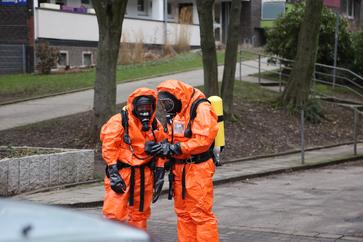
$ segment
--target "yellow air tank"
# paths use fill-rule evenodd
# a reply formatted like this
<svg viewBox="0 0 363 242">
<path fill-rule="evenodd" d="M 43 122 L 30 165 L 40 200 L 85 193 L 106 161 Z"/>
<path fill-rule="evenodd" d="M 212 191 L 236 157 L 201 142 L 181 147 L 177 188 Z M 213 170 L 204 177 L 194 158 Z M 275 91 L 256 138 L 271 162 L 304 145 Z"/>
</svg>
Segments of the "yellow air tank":
<svg viewBox="0 0 363 242">
<path fill-rule="evenodd" d="M 218 116 L 218 120 L 219 130 L 215 139 L 215 143 L 214 152 L 216 160 L 216 164 L 217 166 L 221 165 L 219 156 L 221 151 L 223 151 L 225 144 L 224 126 L 223 111 L 223 102 L 221 98 L 217 96 L 212 96 L 207 99 L 210 101 L 214 111 L 215 111 Z"/>
</svg>

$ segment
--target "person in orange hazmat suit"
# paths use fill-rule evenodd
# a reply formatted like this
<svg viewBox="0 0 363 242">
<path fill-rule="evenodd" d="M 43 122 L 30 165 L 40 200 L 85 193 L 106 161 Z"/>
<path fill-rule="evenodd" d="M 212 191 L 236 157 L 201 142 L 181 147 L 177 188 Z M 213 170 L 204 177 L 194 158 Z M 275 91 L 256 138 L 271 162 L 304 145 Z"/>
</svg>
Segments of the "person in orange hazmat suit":
<svg viewBox="0 0 363 242">
<path fill-rule="evenodd" d="M 162 82 L 157 88 L 159 103 L 166 113 L 167 122 L 168 142 L 159 142 L 148 147 L 147 153 L 169 158 L 168 164 L 171 170 L 169 174 L 169 199 L 174 196 L 174 204 L 177 220 L 178 242 L 196 241 L 201 242 L 212 242 L 219 241 L 218 236 L 217 220 L 212 211 L 213 201 L 213 183 L 212 178 L 215 171 L 215 165 L 213 159 L 213 144 L 218 131 L 217 116 L 201 91 L 189 85 L 177 80 L 170 80 Z"/>
<path fill-rule="evenodd" d="M 122 111 L 109 119 L 107 123 L 103 125 L 100 136 L 102 143 L 102 154 L 103 158 L 107 164 L 106 171 L 106 176 L 104 180 L 105 194 L 103 209 L 103 213 L 105 217 L 113 220 L 123 221 L 127 221 L 129 224 L 147 230 L 147 220 L 150 216 L 151 211 L 150 206 L 153 193 L 153 175 L 164 176 L 163 159 L 156 159 L 152 156 L 145 153 L 144 148 L 145 142 L 152 141 L 150 144 L 161 141 L 166 137 L 162 126 L 155 116 L 155 112 L 157 100 L 156 91 L 145 88 L 139 88 L 132 93 L 128 98 L 127 104 Z"/>
</svg>

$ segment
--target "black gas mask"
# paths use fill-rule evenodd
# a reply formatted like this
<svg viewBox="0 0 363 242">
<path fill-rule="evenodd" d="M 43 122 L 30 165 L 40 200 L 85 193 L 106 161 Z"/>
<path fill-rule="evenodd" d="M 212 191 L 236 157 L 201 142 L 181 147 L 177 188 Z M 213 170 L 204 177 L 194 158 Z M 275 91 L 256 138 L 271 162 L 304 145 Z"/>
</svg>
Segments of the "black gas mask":
<svg viewBox="0 0 363 242">
<path fill-rule="evenodd" d="M 148 131 L 150 128 L 150 121 L 155 110 L 155 98 L 152 96 L 140 96 L 134 99 L 133 106 L 134 106 L 133 113 L 141 122 L 142 124 L 142 131 Z"/>
<path fill-rule="evenodd" d="M 181 111 L 182 105 L 180 100 L 175 97 L 175 96 L 168 92 L 159 92 L 158 94 L 159 102 L 160 106 L 166 114 L 166 117 L 168 120 L 173 118 L 176 114 L 177 113 Z"/>
</svg>

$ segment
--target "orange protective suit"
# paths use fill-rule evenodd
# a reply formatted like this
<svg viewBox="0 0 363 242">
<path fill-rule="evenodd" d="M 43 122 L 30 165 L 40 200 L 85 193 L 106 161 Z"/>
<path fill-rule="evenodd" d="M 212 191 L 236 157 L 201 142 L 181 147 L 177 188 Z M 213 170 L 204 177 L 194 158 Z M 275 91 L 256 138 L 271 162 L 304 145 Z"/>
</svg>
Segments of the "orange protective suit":
<svg viewBox="0 0 363 242">
<path fill-rule="evenodd" d="M 110 118 L 108 122 L 104 124 L 101 130 L 102 152 L 103 158 L 108 165 L 112 165 L 120 161 L 134 167 L 122 168 L 119 173 L 126 184 L 127 188 L 125 193 L 121 194 L 114 192 L 110 186 L 110 181 L 106 176 L 104 180 L 105 194 L 103 209 L 104 216 L 110 219 L 121 221 L 126 221 L 130 224 L 146 230 L 147 226 L 147 220 L 150 216 L 151 211 L 150 206 L 152 198 L 153 188 L 153 173 L 149 166 L 144 166 L 142 171 L 140 167 L 149 163 L 153 157 L 147 155 L 144 151 L 144 144 L 148 141 L 162 141 L 165 137 L 162 125 L 157 121 L 157 130 L 142 131 L 142 125 L 140 120 L 133 114 L 132 109 L 134 111 L 133 102 L 136 97 L 150 95 L 157 101 L 157 96 L 155 91 L 147 88 L 139 88 L 129 96 L 127 105 L 128 121 L 128 130 L 131 141 L 131 146 L 125 143 L 123 139 L 124 131 L 122 124 L 122 114 L 117 114 Z M 130 194 L 131 181 L 130 179 L 132 172 L 134 172 L 134 206 L 128 205 Z M 140 194 L 142 177 L 140 176 L 144 171 L 144 199 L 143 208 L 140 210 Z M 163 166 L 163 161 L 160 159 L 156 161 L 156 166 Z M 150 123 L 151 128 L 151 122 L 156 116 L 154 111 Z"/>
<path fill-rule="evenodd" d="M 193 241 L 204 242 L 210 242 L 219 241 L 218 236 L 217 220 L 212 211 L 213 201 L 213 183 L 212 178 L 215 171 L 215 167 L 212 157 L 204 162 L 196 164 L 180 164 L 176 163 L 173 165 L 174 183 L 174 205 L 178 220 L 178 238 L 179 242 L 189 242 Z M 197 109 L 197 114 L 192 124 L 192 137 L 188 138 L 184 137 L 184 132 L 190 118 L 190 111 L 191 105 L 196 99 L 205 98 L 204 94 L 197 89 L 180 81 L 170 80 L 161 83 L 157 88 L 157 92 L 169 92 L 182 101 L 182 107 L 180 112 L 173 118 L 172 127 L 168 126 L 169 142 L 174 143 L 180 142 L 182 154 L 173 157 L 177 159 L 185 159 L 190 157 L 207 151 L 213 143 L 218 131 L 217 116 L 212 109 L 210 104 L 206 102 L 201 103 Z M 182 177 L 183 169 L 185 169 L 185 181 L 186 195 L 184 200 L 182 197 Z"/>
</svg>

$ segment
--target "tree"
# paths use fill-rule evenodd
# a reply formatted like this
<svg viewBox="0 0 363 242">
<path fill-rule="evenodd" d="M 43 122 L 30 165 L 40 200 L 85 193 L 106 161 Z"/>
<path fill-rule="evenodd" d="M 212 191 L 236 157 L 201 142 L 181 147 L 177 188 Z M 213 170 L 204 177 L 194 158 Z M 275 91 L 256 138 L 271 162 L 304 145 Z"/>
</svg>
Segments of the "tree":
<svg viewBox="0 0 363 242">
<path fill-rule="evenodd" d="M 224 115 L 226 119 L 233 119 L 233 96 L 235 76 L 237 56 L 238 50 L 238 46 L 240 34 L 240 26 L 241 22 L 240 17 L 242 5 L 240 0 L 233 0 L 231 5 L 230 16 L 230 21 L 228 27 L 228 34 L 225 54 L 224 69 L 222 83 L 221 92 L 224 105 Z"/>
<path fill-rule="evenodd" d="M 94 136 L 97 143 L 98 138 L 97 138 L 101 127 L 116 110 L 116 68 L 123 22 L 127 4 L 127 0 L 95 0 L 92 1 L 97 17 L 99 32 L 99 38 L 97 55 L 96 78 L 94 90 Z"/>
<path fill-rule="evenodd" d="M 203 63 L 204 79 L 204 91 L 207 96 L 215 95 L 219 94 L 218 82 L 218 78 L 217 59 L 215 42 L 213 25 L 214 21 L 213 15 L 214 5 L 214 0 L 196 0 L 200 29 L 200 34 L 202 54 Z"/>
<path fill-rule="evenodd" d="M 53 47 L 49 47 L 49 43 L 47 42 L 42 42 L 37 46 L 36 55 L 39 60 L 38 64 L 36 66 L 37 70 L 42 74 L 49 74 L 51 73 L 51 69 L 57 66 L 57 62 L 59 58 L 59 51 L 58 49 Z"/>
<path fill-rule="evenodd" d="M 323 0 L 306 0 L 305 12 L 303 21 L 300 28 L 298 42 L 297 53 L 296 57 L 287 86 L 282 96 L 282 103 L 293 110 L 296 110 L 300 108 L 304 108 L 309 98 L 310 91 L 312 80 L 312 76 L 314 69 L 317 53 L 319 37 L 319 33 L 321 24 L 321 17 L 323 5 Z"/>
<path fill-rule="evenodd" d="M 266 51 L 274 55 L 287 59 L 296 59 L 297 47 L 300 27 L 303 21 L 305 10 L 305 4 L 301 3 L 294 4 L 292 8 L 274 22 L 274 27 L 267 31 L 267 36 Z M 319 44 L 316 62 L 329 65 L 333 65 L 334 61 L 335 29 L 336 31 L 336 14 L 330 9 L 326 7 L 323 7 L 321 19 L 321 24 L 319 36 Z M 346 18 L 341 18 L 339 30 L 339 44 L 337 60 L 339 66 L 350 67 L 354 53 L 352 47 L 351 35 L 348 29 L 348 22 Z"/>
</svg>

